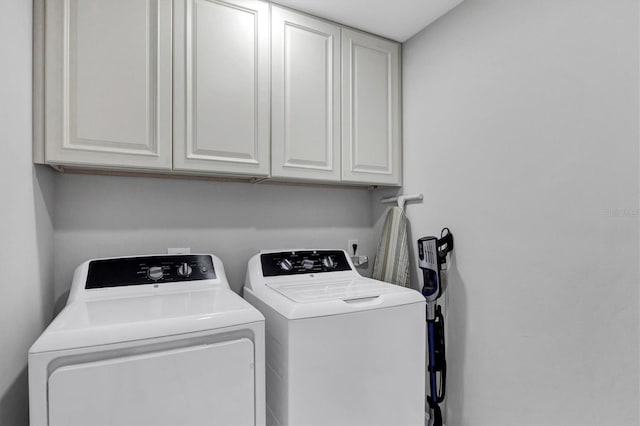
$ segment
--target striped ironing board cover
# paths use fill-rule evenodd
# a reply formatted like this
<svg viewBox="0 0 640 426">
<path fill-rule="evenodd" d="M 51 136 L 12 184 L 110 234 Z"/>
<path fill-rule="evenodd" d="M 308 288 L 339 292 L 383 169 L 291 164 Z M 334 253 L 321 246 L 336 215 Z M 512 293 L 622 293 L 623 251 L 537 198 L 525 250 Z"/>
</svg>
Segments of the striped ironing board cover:
<svg viewBox="0 0 640 426">
<path fill-rule="evenodd" d="M 407 228 L 407 219 L 403 210 L 399 207 L 391 207 L 388 212 L 384 224 L 374 263 L 372 278 L 383 281 L 406 287 L 410 286 L 409 279 L 409 258 Z"/>
</svg>

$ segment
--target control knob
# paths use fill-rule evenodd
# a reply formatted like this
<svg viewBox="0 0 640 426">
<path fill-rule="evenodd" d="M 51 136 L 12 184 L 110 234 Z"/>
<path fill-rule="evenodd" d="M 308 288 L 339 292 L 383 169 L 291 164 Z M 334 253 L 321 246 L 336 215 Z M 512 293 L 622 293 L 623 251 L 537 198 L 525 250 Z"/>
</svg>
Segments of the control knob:
<svg viewBox="0 0 640 426">
<path fill-rule="evenodd" d="M 147 271 L 147 275 L 149 279 L 156 281 L 162 279 L 164 274 L 163 269 L 162 267 L 158 266 L 151 266 Z"/>
<path fill-rule="evenodd" d="M 293 269 L 293 265 L 291 261 L 290 260 L 285 258 L 286 259 L 281 260 L 278 265 L 282 271 L 290 271 Z"/>
<path fill-rule="evenodd" d="M 192 273 L 192 267 L 187 263 L 185 262 L 181 264 L 180 265 L 177 270 L 177 274 L 181 277 L 185 278 L 189 277 Z"/>
<path fill-rule="evenodd" d="M 326 268 L 331 269 L 335 268 L 336 266 L 335 262 L 330 256 L 326 256 L 322 259 L 322 263 Z"/>
<path fill-rule="evenodd" d="M 309 259 L 304 259 L 301 263 L 302 267 L 307 270 L 309 270 L 313 268 L 314 266 L 314 261 Z"/>
</svg>

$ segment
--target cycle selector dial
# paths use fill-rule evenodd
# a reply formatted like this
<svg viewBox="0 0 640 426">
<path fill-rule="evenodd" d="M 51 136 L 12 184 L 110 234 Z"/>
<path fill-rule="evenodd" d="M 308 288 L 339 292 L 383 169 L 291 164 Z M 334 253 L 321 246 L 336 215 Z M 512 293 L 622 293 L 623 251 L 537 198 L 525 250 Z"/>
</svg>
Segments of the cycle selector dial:
<svg viewBox="0 0 640 426">
<path fill-rule="evenodd" d="M 163 268 L 159 266 L 152 266 L 147 270 L 147 274 L 148 278 L 154 281 L 157 281 L 163 278 L 164 274 Z"/>
<path fill-rule="evenodd" d="M 331 269 L 335 268 L 336 266 L 335 261 L 330 256 L 326 256 L 322 259 L 322 263 L 326 268 Z"/>
<path fill-rule="evenodd" d="M 310 259 L 304 259 L 303 261 L 302 259 L 301 265 L 304 269 L 309 270 L 313 268 L 314 266 L 314 261 Z"/>
<path fill-rule="evenodd" d="M 192 272 L 192 267 L 186 262 L 179 265 L 177 271 L 178 276 L 179 276 L 183 278 L 187 278 L 191 276 Z"/>
<path fill-rule="evenodd" d="M 279 262 L 279 266 L 282 271 L 290 271 L 293 269 L 293 265 L 291 261 L 290 260 L 285 258 Z"/>
</svg>

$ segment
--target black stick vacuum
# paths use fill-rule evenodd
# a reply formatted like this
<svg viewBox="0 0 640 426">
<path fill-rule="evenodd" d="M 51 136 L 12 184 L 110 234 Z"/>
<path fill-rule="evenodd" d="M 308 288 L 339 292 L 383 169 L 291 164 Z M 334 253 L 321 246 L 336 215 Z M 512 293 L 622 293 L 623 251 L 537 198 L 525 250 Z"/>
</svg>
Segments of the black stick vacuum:
<svg viewBox="0 0 640 426">
<path fill-rule="evenodd" d="M 444 228 L 441 233 L 441 237 L 429 236 L 418 239 L 419 266 L 423 273 L 423 284 L 422 293 L 427 301 L 426 315 L 428 338 L 428 368 L 430 395 L 426 398 L 429 406 L 429 426 L 442 426 L 442 416 L 439 404 L 444 401 L 446 386 L 446 370 L 444 324 L 441 307 L 437 302 L 446 289 L 447 254 L 453 250 L 453 236 L 448 228 Z"/>
</svg>

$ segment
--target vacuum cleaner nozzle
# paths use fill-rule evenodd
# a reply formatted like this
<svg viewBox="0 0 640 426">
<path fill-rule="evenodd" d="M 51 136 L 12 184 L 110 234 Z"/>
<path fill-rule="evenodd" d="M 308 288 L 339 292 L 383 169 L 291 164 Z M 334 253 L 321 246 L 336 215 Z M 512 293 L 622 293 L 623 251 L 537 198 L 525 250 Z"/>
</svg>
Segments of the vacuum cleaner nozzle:
<svg viewBox="0 0 640 426">
<path fill-rule="evenodd" d="M 423 273 L 423 286 L 422 293 L 428 303 L 436 300 L 443 294 L 445 286 L 440 273 L 446 264 L 446 256 L 453 248 L 453 236 L 448 228 L 443 228 L 440 239 L 434 236 L 423 237 L 418 240 L 418 263 Z"/>
<path fill-rule="evenodd" d="M 439 268 L 437 249 L 437 237 L 429 236 L 418 239 L 418 263 L 423 273 L 423 284 L 422 293 L 428 302 L 433 301 L 440 297 L 441 291 Z"/>
</svg>

